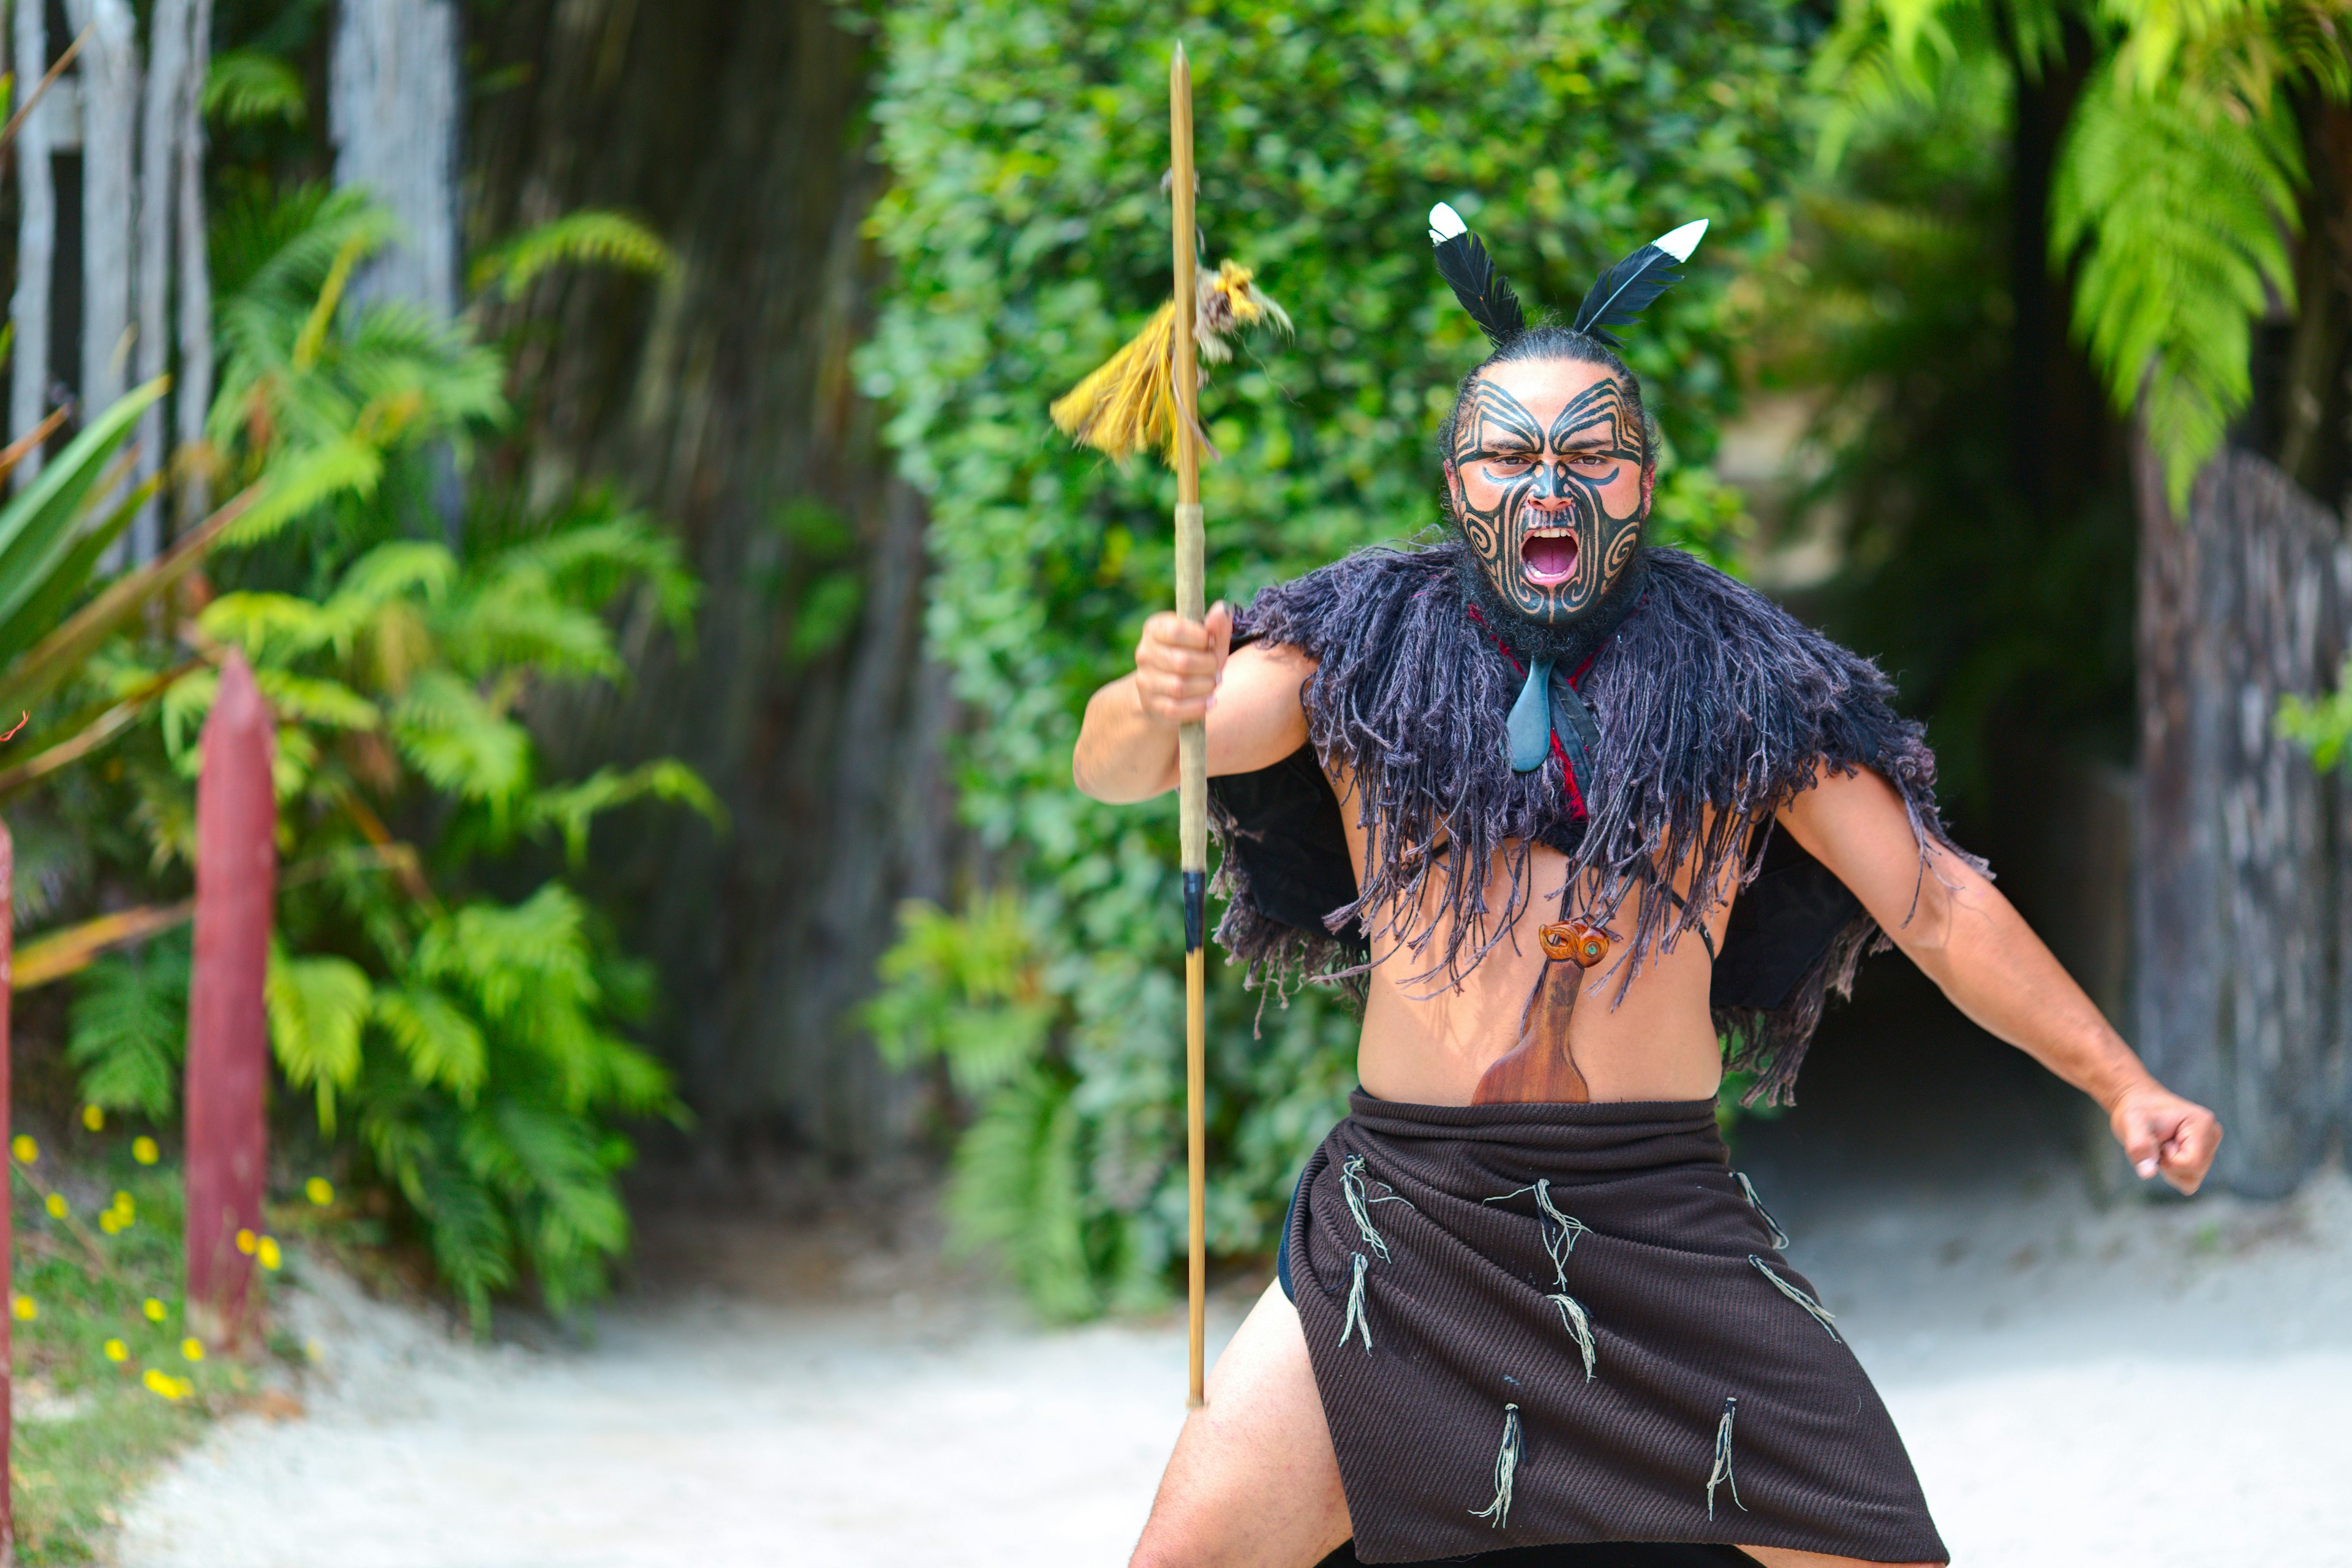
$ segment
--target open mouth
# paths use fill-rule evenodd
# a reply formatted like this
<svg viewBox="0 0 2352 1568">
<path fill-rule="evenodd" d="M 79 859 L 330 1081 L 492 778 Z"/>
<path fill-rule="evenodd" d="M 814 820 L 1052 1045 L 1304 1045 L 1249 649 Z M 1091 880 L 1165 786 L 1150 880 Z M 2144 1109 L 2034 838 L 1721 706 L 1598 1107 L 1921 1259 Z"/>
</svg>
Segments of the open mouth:
<svg viewBox="0 0 2352 1568">
<path fill-rule="evenodd" d="M 1535 585 L 1549 589 L 1572 579 L 1576 573 L 1580 547 L 1574 532 L 1567 529 L 1548 527 L 1529 531 L 1523 540 L 1520 550 L 1523 579 Z"/>
</svg>

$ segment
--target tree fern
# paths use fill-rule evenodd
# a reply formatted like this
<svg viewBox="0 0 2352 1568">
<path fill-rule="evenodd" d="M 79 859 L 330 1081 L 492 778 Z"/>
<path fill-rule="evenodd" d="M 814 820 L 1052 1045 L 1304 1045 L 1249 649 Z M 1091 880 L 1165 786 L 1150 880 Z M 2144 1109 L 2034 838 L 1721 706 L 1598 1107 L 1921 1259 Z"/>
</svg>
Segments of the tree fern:
<svg viewBox="0 0 2352 1568">
<path fill-rule="evenodd" d="M 2051 212 L 2053 260 L 2061 264 L 2080 253 L 2074 321 L 2119 408 L 2138 401 L 2176 507 L 2250 395 L 2250 324 L 2273 295 L 2292 307 L 2294 278 L 2285 237 L 2296 221 L 2295 195 L 2304 177 L 2298 148 L 2281 105 L 2263 114 L 2234 114 L 2220 100 L 2191 94 L 2124 92 L 2109 72 L 2088 85 L 2061 154 Z"/>
</svg>

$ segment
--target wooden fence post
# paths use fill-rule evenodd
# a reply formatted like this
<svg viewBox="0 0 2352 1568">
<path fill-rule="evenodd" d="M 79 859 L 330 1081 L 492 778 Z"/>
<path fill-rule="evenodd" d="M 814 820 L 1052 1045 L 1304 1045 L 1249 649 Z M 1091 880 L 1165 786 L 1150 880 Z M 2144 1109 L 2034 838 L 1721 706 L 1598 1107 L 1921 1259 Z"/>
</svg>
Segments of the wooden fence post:
<svg viewBox="0 0 2352 1568">
<path fill-rule="evenodd" d="M 0 1565 L 14 1563 L 13 1457 L 13 1168 L 0 1166 Z M 13 942 L 13 841 L 4 823 L 0 825 L 0 1161 L 13 1162 L 11 1117 L 12 1089 L 10 1068 Z"/>
<path fill-rule="evenodd" d="M 236 1245 L 238 1231 L 260 1232 L 266 1163 L 265 1101 L 269 1058 L 265 992 L 277 875 L 272 722 L 245 658 L 233 650 L 223 665 L 217 696 L 202 732 L 198 786 L 194 950 L 188 1026 L 185 1158 L 188 1321 L 195 1336 L 219 1347 L 236 1344 L 250 1327 L 248 1291 L 254 1258 Z"/>
</svg>

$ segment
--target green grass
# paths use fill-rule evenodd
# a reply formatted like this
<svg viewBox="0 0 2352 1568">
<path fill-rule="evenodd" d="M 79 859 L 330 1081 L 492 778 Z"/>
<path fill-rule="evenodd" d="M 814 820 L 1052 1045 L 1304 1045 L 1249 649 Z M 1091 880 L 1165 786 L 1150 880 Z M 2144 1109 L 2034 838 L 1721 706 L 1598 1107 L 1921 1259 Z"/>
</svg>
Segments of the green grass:
<svg viewBox="0 0 2352 1568">
<path fill-rule="evenodd" d="M 152 1144 L 122 1132 L 76 1130 L 64 1150 L 44 1144 L 29 1164 L 10 1154 L 16 1241 L 13 1262 L 14 1361 L 17 1416 L 14 1466 L 19 1561 L 27 1567 L 94 1562 L 121 1500 L 163 1459 L 199 1436 L 208 1419 L 246 1403 L 260 1387 L 257 1364 L 214 1354 L 190 1359 L 183 1311 L 181 1173 Z M 63 1200 L 64 1215 L 52 1212 L 50 1198 Z"/>
</svg>

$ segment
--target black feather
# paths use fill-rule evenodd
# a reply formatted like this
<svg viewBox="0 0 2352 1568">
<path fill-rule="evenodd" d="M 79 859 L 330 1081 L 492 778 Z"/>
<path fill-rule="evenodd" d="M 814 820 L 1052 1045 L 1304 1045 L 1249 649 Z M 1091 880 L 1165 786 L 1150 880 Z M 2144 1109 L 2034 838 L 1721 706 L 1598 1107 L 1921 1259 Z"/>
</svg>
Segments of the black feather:
<svg viewBox="0 0 2352 1568">
<path fill-rule="evenodd" d="M 1475 235 L 1465 231 L 1433 246 L 1436 266 L 1465 308 L 1496 345 L 1525 331 L 1528 324 L 1518 298 L 1494 266 L 1492 259 Z"/>
<path fill-rule="evenodd" d="M 1622 346 L 1607 328 L 1633 322 L 1656 297 L 1681 279 L 1676 258 L 1649 243 L 1611 267 L 1589 289 L 1573 319 L 1572 329 L 1606 342 L 1613 348 Z"/>
</svg>

